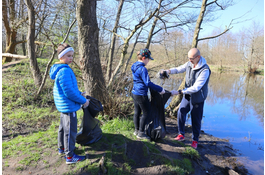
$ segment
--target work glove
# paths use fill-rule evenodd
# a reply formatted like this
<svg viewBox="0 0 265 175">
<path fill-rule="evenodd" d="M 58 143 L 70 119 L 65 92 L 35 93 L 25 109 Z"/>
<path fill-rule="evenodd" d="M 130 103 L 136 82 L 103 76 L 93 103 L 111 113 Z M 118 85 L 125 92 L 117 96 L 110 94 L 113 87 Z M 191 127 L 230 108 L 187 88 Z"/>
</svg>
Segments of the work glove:
<svg viewBox="0 0 265 175">
<path fill-rule="evenodd" d="M 85 108 L 89 106 L 89 103 L 90 99 L 86 99 L 86 103 L 83 104 L 83 108 Z"/>
<path fill-rule="evenodd" d="M 160 73 L 160 79 L 170 78 L 169 77 L 169 71 L 167 70 L 162 70 Z"/>
<path fill-rule="evenodd" d="M 160 96 L 161 95 L 165 94 L 165 90 L 164 89 L 160 92 Z"/>
<path fill-rule="evenodd" d="M 180 93 L 176 90 L 172 90 L 171 92 L 171 96 L 176 95 L 178 95 Z"/>
</svg>

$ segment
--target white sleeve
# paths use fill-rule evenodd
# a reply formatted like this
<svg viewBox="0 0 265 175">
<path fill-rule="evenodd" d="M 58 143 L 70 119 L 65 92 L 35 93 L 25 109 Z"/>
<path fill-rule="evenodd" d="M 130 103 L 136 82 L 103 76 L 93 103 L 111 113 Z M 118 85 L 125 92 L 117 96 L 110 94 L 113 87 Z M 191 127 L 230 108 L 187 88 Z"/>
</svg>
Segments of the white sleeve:
<svg viewBox="0 0 265 175">
<path fill-rule="evenodd" d="M 170 74 L 175 74 L 182 73 L 186 71 L 186 66 L 188 63 L 188 62 L 180 66 L 175 68 L 171 68 L 170 70 Z"/>
<path fill-rule="evenodd" d="M 204 69 L 200 74 L 193 85 L 193 86 L 190 87 L 183 90 L 182 91 L 183 94 L 192 94 L 198 92 L 206 82 L 209 76 L 209 69 Z"/>
</svg>

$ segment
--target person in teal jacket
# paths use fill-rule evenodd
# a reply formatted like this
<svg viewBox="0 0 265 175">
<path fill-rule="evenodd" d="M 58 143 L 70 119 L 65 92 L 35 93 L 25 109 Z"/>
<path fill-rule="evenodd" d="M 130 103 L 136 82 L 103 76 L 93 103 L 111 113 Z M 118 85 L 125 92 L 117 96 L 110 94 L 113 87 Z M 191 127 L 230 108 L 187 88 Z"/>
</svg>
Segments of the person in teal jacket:
<svg viewBox="0 0 265 175">
<path fill-rule="evenodd" d="M 50 77 L 54 82 L 53 92 L 54 100 L 57 110 L 61 112 L 60 119 L 60 123 L 58 133 L 58 146 L 59 154 L 65 153 L 66 157 L 66 164 L 72 164 L 85 159 L 85 156 L 79 156 L 74 153 L 76 136 L 77 132 L 77 118 L 76 111 L 80 109 L 82 105 L 86 108 L 89 104 L 89 100 L 84 97 L 84 93 L 80 92 L 78 88 L 77 81 L 75 75 L 73 71 L 69 66 L 73 60 L 74 49 L 66 43 L 64 43 L 59 45 L 57 50 L 59 62 L 57 62 L 51 67 L 50 72 Z"/>
</svg>

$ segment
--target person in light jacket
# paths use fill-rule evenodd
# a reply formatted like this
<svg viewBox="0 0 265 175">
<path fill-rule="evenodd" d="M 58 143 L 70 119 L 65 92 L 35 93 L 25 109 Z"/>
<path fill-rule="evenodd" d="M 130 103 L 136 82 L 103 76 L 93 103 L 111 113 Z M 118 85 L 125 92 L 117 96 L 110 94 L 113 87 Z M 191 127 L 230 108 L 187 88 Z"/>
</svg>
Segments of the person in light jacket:
<svg viewBox="0 0 265 175">
<path fill-rule="evenodd" d="M 185 126 L 186 116 L 189 111 L 191 113 L 192 131 L 193 136 L 192 137 L 193 140 L 191 146 L 197 150 L 198 143 L 201 127 L 201 122 L 203 114 L 204 101 L 206 100 L 208 91 L 208 85 L 211 71 L 205 59 L 200 55 L 200 51 L 196 48 L 191 48 L 188 53 L 188 60 L 190 60 L 183 65 L 176 68 L 172 68 L 168 70 L 165 70 L 167 74 L 176 74 L 186 72 L 185 81 L 185 88 L 182 90 L 175 90 L 171 91 L 172 95 L 184 94 L 177 114 L 178 130 L 178 136 L 174 139 L 180 141 L 184 141 L 185 137 Z M 161 73 L 165 73 L 163 70 Z"/>
</svg>

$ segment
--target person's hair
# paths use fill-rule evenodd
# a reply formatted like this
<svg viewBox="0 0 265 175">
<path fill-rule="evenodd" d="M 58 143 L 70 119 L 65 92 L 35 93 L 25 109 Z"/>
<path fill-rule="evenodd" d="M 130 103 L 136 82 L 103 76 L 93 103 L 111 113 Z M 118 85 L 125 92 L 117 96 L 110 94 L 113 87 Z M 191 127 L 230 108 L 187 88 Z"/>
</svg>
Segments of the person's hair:
<svg viewBox="0 0 265 175">
<path fill-rule="evenodd" d="M 72 47 L 70 45 L 66 43 L 61 43 L 63 44 L 59 44 L 57 49 L 57 53 L 58 55 L 64 50 L 69 47 Z"/>
<path fill-rule="evenodd" d="M 138 51 L 137 54 L 137 58 L 138 60 L 142 60 L 142 55 L 140 55 L 140 51 Z"/>
</svg>

